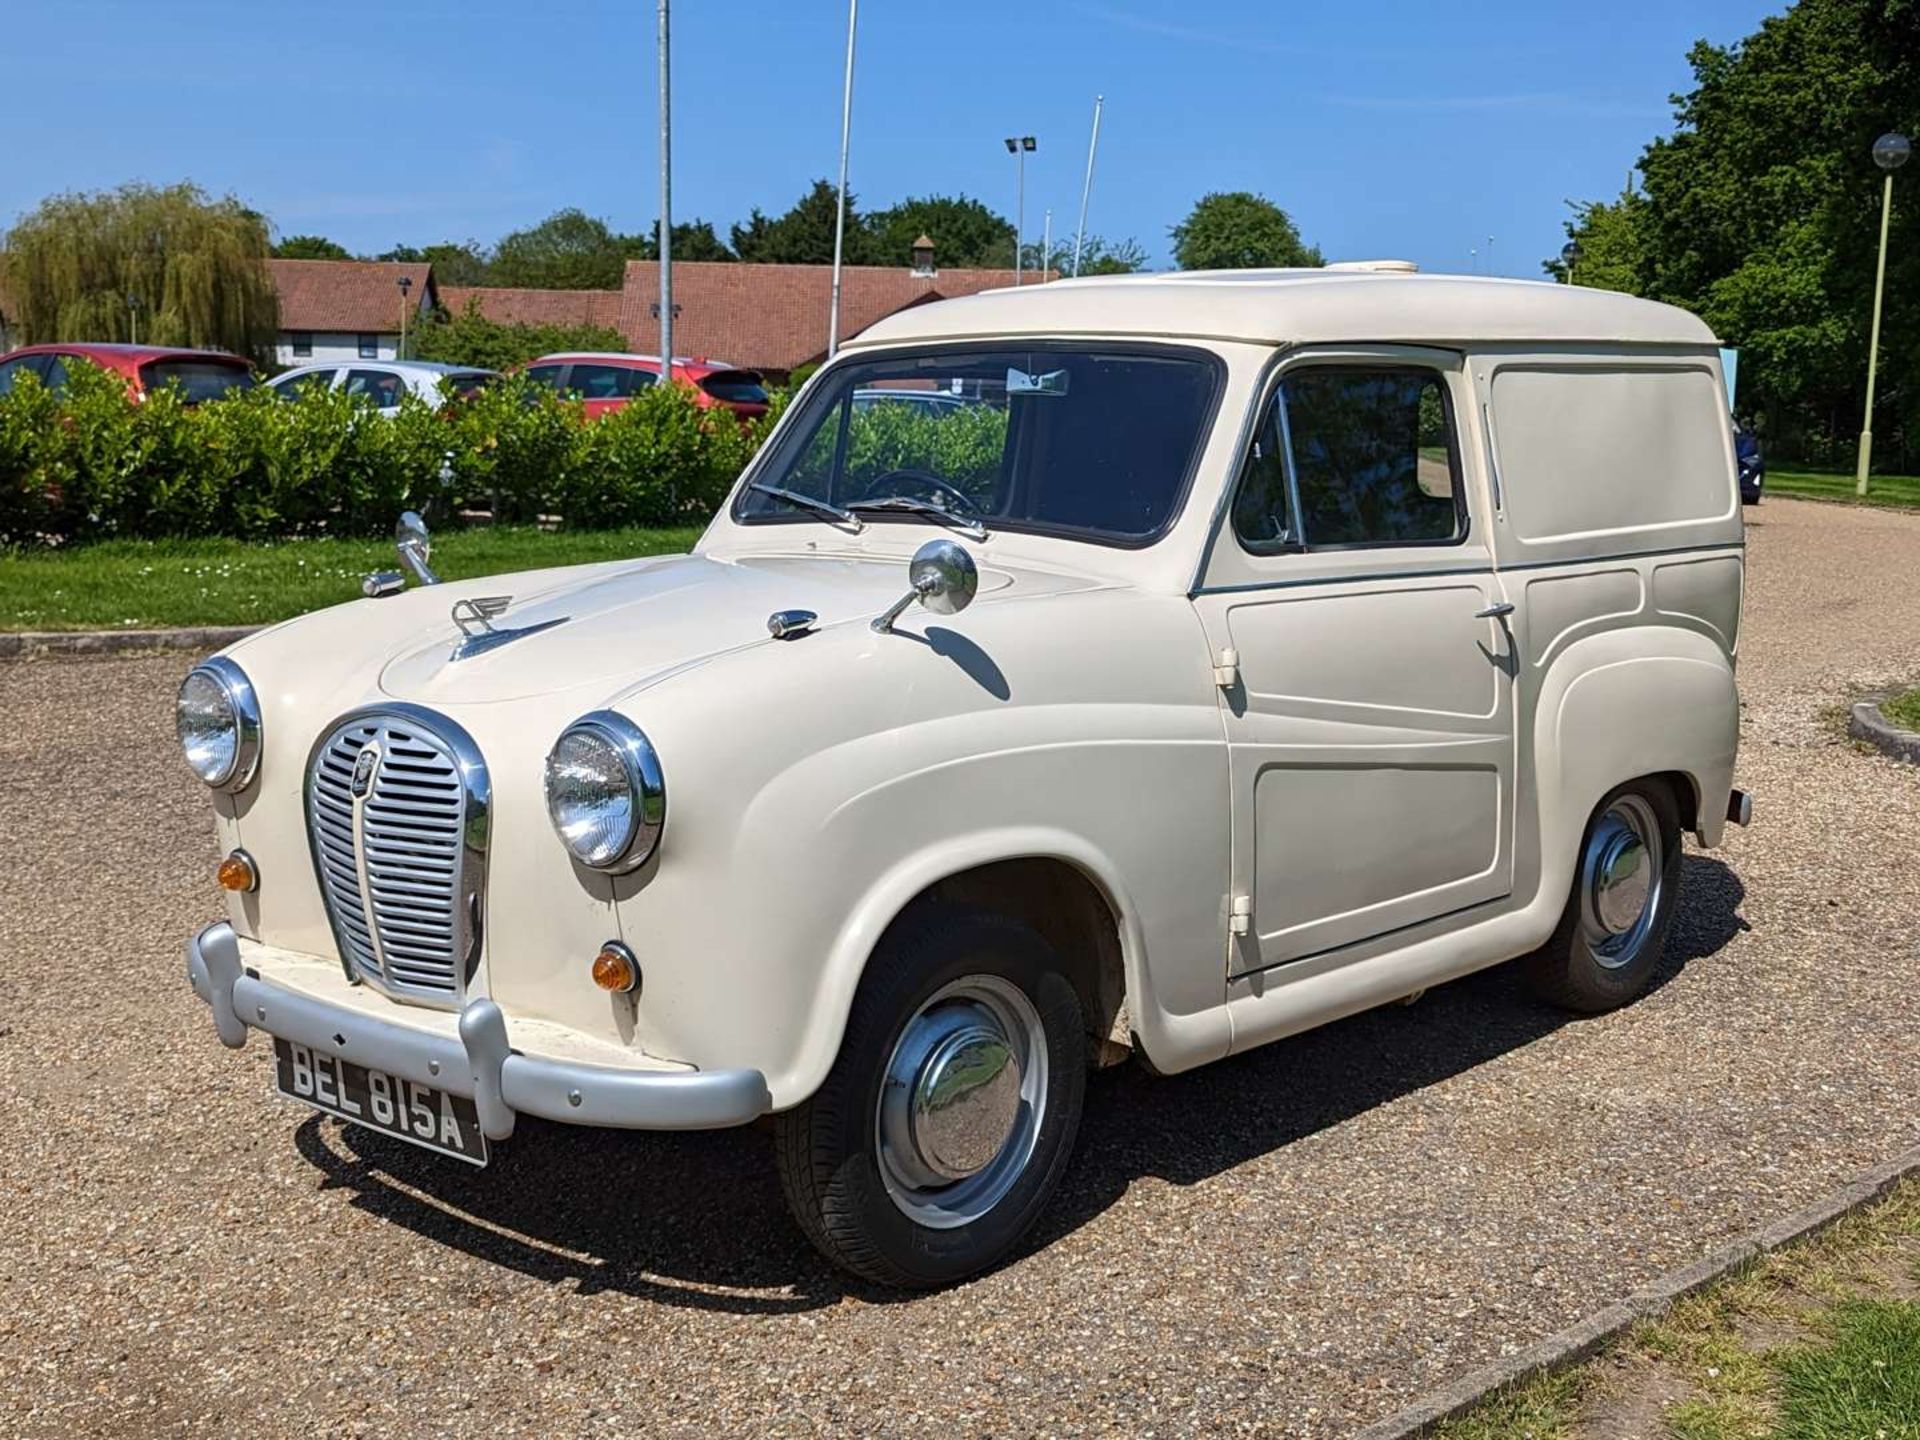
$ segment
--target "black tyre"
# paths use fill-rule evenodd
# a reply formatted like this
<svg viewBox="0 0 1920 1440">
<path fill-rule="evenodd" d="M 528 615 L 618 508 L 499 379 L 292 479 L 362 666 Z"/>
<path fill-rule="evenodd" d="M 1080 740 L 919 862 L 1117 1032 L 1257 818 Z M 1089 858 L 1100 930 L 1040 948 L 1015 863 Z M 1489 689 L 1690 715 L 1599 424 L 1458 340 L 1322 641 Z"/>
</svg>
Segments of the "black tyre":
<svg viewBox="0 0 1920 1440">
<path fill-rule="evenodd" d="M 1552 938 L 1524 962 L 1531 987 L 1544 999 L 1580 1013 L 1599 1013 L 1627 1003 L 1647 986 L 1658 964 L 1677 903 L 1683 851 L 1678 808 L 1670 787 L 1659 779 L 1640 779 L 1616 788 L 1598 804 L 1584 832 L 1567 906 Z"/>
<path fill-rule="evenodd" d="M 1030 927 L 989 912 L 929 903 L 903 915 L 875 950 L 853 1004 L 839 1055 L 825 1082 L 805 1104 L 776 1116 L 776 1154 L 783 1190 L 804 1233 L 831 1261 L 862 1278 L 893 1287 L 924 1288 L 953 1283 L 1003 1259 L 1034 1223 L 1068 1163 L 1081 1115 L 1088 1049 L 1078 997 L 1051 949 Z"/>
</svg>

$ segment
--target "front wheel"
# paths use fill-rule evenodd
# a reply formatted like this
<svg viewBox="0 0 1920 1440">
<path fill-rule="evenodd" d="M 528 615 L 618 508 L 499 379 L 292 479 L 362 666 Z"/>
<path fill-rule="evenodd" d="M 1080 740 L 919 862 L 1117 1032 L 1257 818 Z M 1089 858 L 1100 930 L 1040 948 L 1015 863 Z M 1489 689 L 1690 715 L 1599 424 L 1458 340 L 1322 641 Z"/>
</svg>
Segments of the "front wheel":
<svg viewBox="0 0 1920 1440">
<path fill-rule="evenodd" d="M 1084 1095 L 1087 1049 L 1079 1000 L 1053 952 L 1030 927 L 986 911 L 926 904 L 896 923 L 873 955 L 853 1006 L 839 1056 L 819 1090 L 803 1105 L 776 1117 L 776 1151 L 783 1188 L 800 1227 L 830 1260 L 867 1280 L 918 1289 L 951 1283 L 995 1264 L 1021 1239 L 1044 1206 L 1070 1157 Z"/>
<path fill-rule="evenodd" d="M 1577 1012 L 1596 1013 L 1622 1006 L 1646 988 L 1660 959 L 1677 901 L 1682 860 L 1681 828 L 1675 797 L 1665 781 L 1643 778 L 1617 788 L 1602 799 L 1585 828 L 1568 903 L 1553 937 L 1526 961 L 1529 980 L 1540 997 Z"/>
</svg>

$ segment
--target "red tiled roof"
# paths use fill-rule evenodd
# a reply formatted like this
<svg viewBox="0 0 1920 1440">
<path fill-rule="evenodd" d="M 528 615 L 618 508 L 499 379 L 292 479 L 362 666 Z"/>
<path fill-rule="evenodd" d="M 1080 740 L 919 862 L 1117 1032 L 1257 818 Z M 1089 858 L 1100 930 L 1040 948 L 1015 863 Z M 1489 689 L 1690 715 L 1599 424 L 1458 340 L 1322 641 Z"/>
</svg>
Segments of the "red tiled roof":
<svg viewBox="0 0 1920 1440">
<path fill-rule="evenodd" d="M 715 262 L 679 262 L 673 266 L 675 315 L 674 350 L 682 356 L 714 356 L 736 365 L 785 372 L 825 355 L 833 275 L 830 266 Z M 904 267 L 849 267 L 843 267 L 839 336 L 847 340 L 885 316 L 914 305 L 1013 284 L 1013 271 L 950 269 L 919 276 Z M 658 352 L 658 262 L 629 260 L 625 271 L 621 328 L 631 349 L 643 353 Z"/>
<path fill-rule="evenodd" d="M 599 326 L 618 330 L 621 324 L 622 292 L 617 290 L 559 290 L 446 286 L 439 289 L 442 306 L 454 317 L 464 313 L 471 303 L 483 317 L 499 323 L 562 326 Z"/>
<path fill-rule="evenodd" d="M 270 259 L 266 262 L 279 294 L 280 326 L 283 330 L 379 333 L 398 332 L 401 298 L 398 282 L 403 275 L 412 280 L 406 303 L 417 311 L 432 303 L 431 268 L 430 264 L 370 261 Z"/>
</svg>

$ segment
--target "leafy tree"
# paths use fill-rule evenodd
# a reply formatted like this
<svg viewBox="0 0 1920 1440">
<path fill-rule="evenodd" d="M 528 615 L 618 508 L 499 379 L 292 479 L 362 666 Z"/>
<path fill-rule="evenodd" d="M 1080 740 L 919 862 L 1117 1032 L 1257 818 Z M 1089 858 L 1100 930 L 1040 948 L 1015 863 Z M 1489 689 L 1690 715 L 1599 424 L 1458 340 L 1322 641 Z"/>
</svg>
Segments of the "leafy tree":
<svg viewBox="0 0 1920 1440">
<path fill-rule="evenodd" d="M 625 337 L 610 327 L 512 324 L 489 319 L 480 312 L 477 301 L 470 301 L 460 314 L 437 313 L 421 323 L 410 335 L 410 350 L 415 359 L 504 370 L 546 354 L 565 351 L 618 351 L 627 349 Z"/>
<path fill-rule="evenodd" d="M 351 259 L 351 254 L 347 249 L 328 238 L 317 235 L 295 235 L 287 238 L 275 244 L 272 249 L 272 257 L 286 259 Z"/>
<path fill-rule="evenodd" d="M 1143 247 L 1131 238 L 1114 243 L 1096 235 L 1087 235 L 1081 247 L 1080 272 L 1082 276 L 1134 273 L 1146 269 L 1147 256 Z M 1064 240 L 1055 239 L 1052 256 L 1044 258 L 1048 267 L 1064 278 L 1073 274 L 1074 245 L 1069 236 Z M 1029 269 L 1038 271 L 1043 263 L 1040 244 L 1029 244 L 1024 251 L 1024 262 Z"/>
<path fill-rule="evenodd" d="M 979 201 L 968 197 L 933 195 L 905 200 L 887 209 L 871 213 L 860 222 L 867 235 L 862 248 L 870 264 L 908 266 L 914 242 L 923 234 L 934 241 L 936 266 L 952 268 L 1010 266 L 1014 229 L 1012 223 Z"/>
<path fill-rule="evenodd" d="M 264 263 L 270 252 L 267 224 L 231 196 L 214 201 L 191 183 L 163 187 L 133 183 L 108 192 L 54 195 L 23 218 L 6 237 L 7 277 L 24 342 L 127 340 L 137 323 L 139 339 L 156 343 L 226 348 L 264 365 L 271 363 L 278 326 L 278 296 Z"/>
<path fill-rule="evenodd" d="M 505 235 L 494 249 L 490 267 L 490 283 L 502 286 L 560 289 L 618 289 L 622 284 L 625 262 L 630 258 L 647 258 L 652 238 L 616 233 L 603 221 L 575 208 L 558 210 L 535 226 Z"/>
<path fill-rule="evenodd" d="M 736 256 L 718 236 L 711 222 L 701 219 L 676 224 L 672 228 L 672 254 L 675 261 L 726 262 L 736 260 Z M 656 218 L 647 240 L 647 254 L 635 258 L 657 259 L 659 222 Z"/>
<path fill-rule="evenodd" d="M 1170 229 L 1176 263 L 1182 270 L 1280 267 L 1316 267 L 1325 263 L 1319 249 L 1305 245 L 1294 223 L 1284 210 L 1261 195 L 1244 192 L 1212 192 L 1198 201 L 1186 219 Z"/>
<path fill-rule="evenodd" d="M 1741 348 L 1741 409 L 1759 412 L 1775 452 L 1838 464 L 1848 460 L 1860 425 L 1882 181 L 1868 155 L 1872 139 L 1888 129 L 1920 129 L 1920 8 L 1904 0 L 1801 0 L 1734 46 L 1695 45 L 1689 55 L 1695 86 L 1676 98 L 1676 129 L 1648 145 L 1640 163 L 1645 195 L 1578 213 L 1572 231 L 1584 248 L 1575 281 L 1611 284 L 1694 309 L 1730 344 Z M 1920 333 L 1920 212 L 1896 196 L 1887 283 L 1875 452 L 1890 465 L 1910 466 L 1920 451 L 1920 349 L 1900 339 Z"/>
<path fill-rule="evenodd" d="M 825 179 L 819 180 L 783 215 L 770 219 L 756 207 L 745 224 L 731 227 L 732 247 L 742 261 L 791 264 L 830 264 L 833 258 L 838 196 L 837 188 Z M 854 195 L 848 197 L 843 257 L 846 264 L 873 264 L 872 238 L 857 214 Z"/>
<path fill-rule="evenodd" d="M 476 241 L 468 241 L 463 243 L 447 242 L 421 247 L 399 245 L 375 257 L 381 261 L 433 264 L 437 284 L 460 286 L 483 286 L 491 283 L 489 260 Z"/>
<path fill-rule="evenodd" d="M 1574 218 L 1565 223 L 1566 235 L 1580 244 L 1580 258 L 1572 268 L 1572 282 L 1578 285 L 1641 295 L 1645 271 L 1646 198 L 1633 191 L 1625 191 L 1616 201 L 1568 202 Z M 1543 266 L 1547 274 L 1564 283 L 1568 280 L 1569 266 L 1556 256 Z"/>
</svg>

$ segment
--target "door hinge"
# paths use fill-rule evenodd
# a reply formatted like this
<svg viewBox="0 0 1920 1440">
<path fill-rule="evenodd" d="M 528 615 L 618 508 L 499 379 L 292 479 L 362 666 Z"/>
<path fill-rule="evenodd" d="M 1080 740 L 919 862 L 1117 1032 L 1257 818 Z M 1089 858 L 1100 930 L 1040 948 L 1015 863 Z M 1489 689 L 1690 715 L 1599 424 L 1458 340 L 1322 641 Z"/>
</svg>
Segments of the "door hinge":
<svg viewBox="0 0 1920 1440">
<path fill-rule="evenodd" d="M 1230 903 L 1229 930 L 1233 935 L 1245 935 L 1251 932 L 1252 896 L 1243 894 L 1231 896 Z"/>
<path fill-rule="evenodd" d="M 1218 653 L 1214 667 L 1214 676 L 1217 687 L 1223 689 L 1231 689 L 1239 683 L 1239 656 L 1236 648 L 1228 647 Z"/>
</svg>

